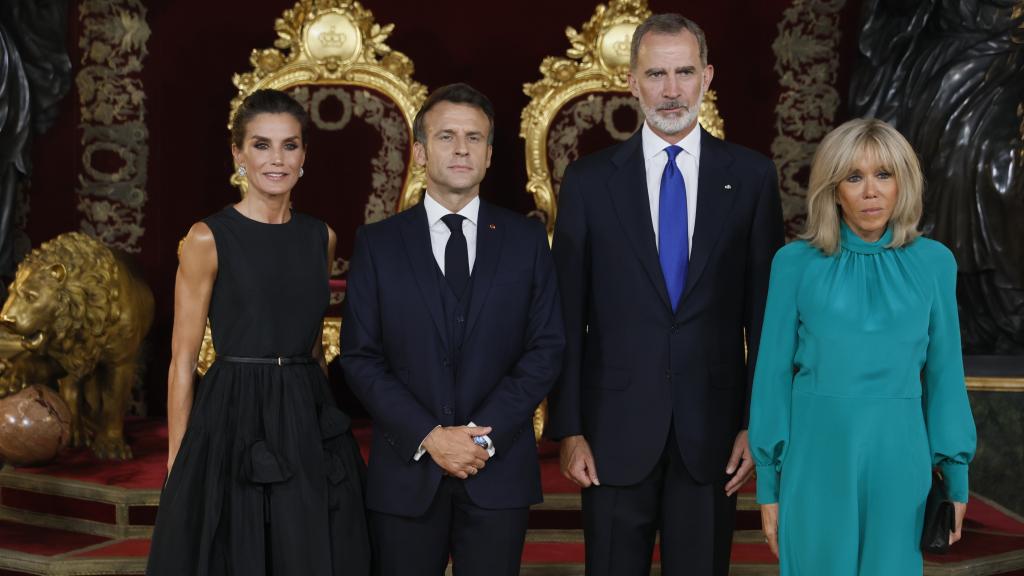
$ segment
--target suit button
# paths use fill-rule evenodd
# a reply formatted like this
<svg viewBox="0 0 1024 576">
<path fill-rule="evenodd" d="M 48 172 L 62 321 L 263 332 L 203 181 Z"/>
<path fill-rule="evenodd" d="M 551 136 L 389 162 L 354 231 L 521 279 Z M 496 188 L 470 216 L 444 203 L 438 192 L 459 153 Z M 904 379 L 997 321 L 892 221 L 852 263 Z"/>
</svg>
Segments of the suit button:
<svg viewBox="0 0 1024 576">
<path fill-rule="evenodd" d="M 454 412 L 453 411 L 451 407 L 447 405 L 444 405 L 442 410 L 445 415 L 450 415 Z"/>
<path fill-rule="evenodd" d="M 680 328 L 680 323 L 676 322 L 671 325 L 670 330 L 671 333 L 674 334 L 678 332 Z"/>
<path fill-rule="evenodd" d="M 446 368 L 450 367 L 450 363 L 448 358 L 444 358 L 443 361 L 443 366 Z"/>
<path fill-rule="evenodd" d="M 665 373 L 665 379 L 670 381 L 672 377 L 672 373 L 671 370 L 666 369 L 664 375 Z"/>
</svg>

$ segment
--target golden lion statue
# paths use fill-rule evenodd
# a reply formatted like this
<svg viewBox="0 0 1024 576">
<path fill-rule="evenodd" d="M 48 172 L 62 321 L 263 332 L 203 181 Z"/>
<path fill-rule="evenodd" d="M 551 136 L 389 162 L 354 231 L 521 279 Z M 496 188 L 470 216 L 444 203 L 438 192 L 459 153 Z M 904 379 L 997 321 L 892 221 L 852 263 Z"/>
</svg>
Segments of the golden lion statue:
<svg viewBox="0 0 1024 576">
<path fill-rule="evenodd" d="M 21 339 L 21 346 L 35 354 L 50 357 L 63 371 L 58 380 L 60 393 L 72 413 L 71 446 L 89 445 L 98 457 L 106 459 L 131 459 L 131 452 L 124 439 L 123 420 L 137 372 L 140 346 L 152 322 L 154 307 L 153 294 L 126 259 L 84 233 L 70 232 L 58 236 L 29 253 L 18 267 L 6 301 L 0 313 L 0 323 Z"/>
</svg>

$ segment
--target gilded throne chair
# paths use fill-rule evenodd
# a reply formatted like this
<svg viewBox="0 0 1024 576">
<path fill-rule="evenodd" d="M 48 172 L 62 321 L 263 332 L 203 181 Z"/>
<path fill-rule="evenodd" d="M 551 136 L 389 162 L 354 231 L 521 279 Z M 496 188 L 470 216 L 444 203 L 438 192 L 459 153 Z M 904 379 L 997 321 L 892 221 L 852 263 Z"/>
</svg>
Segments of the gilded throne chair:
<svg viewBox="0 0 1024 576">
<path fill-rule="evenodd" d="M 328 363 L 340 353 L 340 305 L 345 295 L 345 279 L 357 226 L 378 221 L 421 201 L 425 175 L 412 159 L 412 119 L 426 97 L 426 87 L 412 79 L 413 63 L 406 55 L 390 49 L 385 42 L 395 25 L 375 23 L 372 13 L 355 0 L 301 0 L 275 21 L 276 40 L 273 47 L 253 50 L 249 59 L 253 70 L 232 77 L 238 92 L 230 105 L 229 121 L 246 96 L 257 90 L 272 87 L 289 93 L 309 111 L 311 122 L 307 145 L 311 151 L 304 166 L 304 175 L 292 198 L 294 208 L 325 220 L 337 233 L 338 243 L 331 273 L 331 306 L 324 323 L 323 344 Z M 203 375 L 216 357 L 208 327 L 197 369 Z M 244 196 L 247 182 L 234 172 L 230 181 Z"/>
<path fill-rule="evenodd" d="M 530 102 L 522 112 L 520 134 L 525 141 L 528 192 L 532 195 L 536 208 L 532 215 L 545 222 L 550 239 L 553 232 L 557 211 L 558 190 L 567 166 L 575 159 L 631 137 L 642 125 L 644 117 L 635 98 L 629 92 L 628 79 L 630 49 L 633 32 L 640 23 L 652 14 L 645 0 L 612 0 L 607 4 L 598 4 L 590 20 L 578 30 L 568 26 L 566 32 L 570 45 L 565 57 L 546 57 L 540 66 L 541 80 L 523 85 Z M 699 122 L 706 131 L 719 138 L 724 138 L 724 122 L 716 106 L 716 93 L 710 89 L 705 95 L 699 111 Z M 542 434 L 546 417 L 546 400 L 535 413 L 534 429 L 538 439 Z"/>
</svg>

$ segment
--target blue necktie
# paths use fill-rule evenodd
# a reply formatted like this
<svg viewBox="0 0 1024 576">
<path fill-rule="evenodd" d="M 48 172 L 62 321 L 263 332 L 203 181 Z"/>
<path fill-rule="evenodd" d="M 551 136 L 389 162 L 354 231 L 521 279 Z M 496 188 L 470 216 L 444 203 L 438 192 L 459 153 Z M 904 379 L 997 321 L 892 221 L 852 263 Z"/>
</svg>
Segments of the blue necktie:
<svg viewBox="0 0 1024 576">
<path fill-rule="evenodd" d="M 688 262 L 687 209 L 685 183 L 683 177 L 676 164 L 676 157 L 683 149 L 673 144 L 665 149 L 668 156 L 668 161 L 662 175 L 659 202 L 659 257 L 668 293 L 673 311 L 675 311 L 685 286 Z"/>
</svg>

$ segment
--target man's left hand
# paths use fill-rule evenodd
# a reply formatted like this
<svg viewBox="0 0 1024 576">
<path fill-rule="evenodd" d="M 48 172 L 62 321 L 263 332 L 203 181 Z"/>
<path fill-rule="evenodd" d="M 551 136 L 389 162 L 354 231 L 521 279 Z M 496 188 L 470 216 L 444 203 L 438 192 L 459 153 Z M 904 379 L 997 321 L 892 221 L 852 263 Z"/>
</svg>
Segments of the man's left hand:
<svg viewBox="0 0 1024 576">
<path fill-rule="evenodd" d="M 750 478 L 754 470 L 754 462 L 750 451 L 747 430 L 741 430 L 735 440 L 731 456 L 728 462 L 725 473 L 733 476 L 725 486 L 726 495 L 730 497 L 738 491 Z"/>
</svg>

